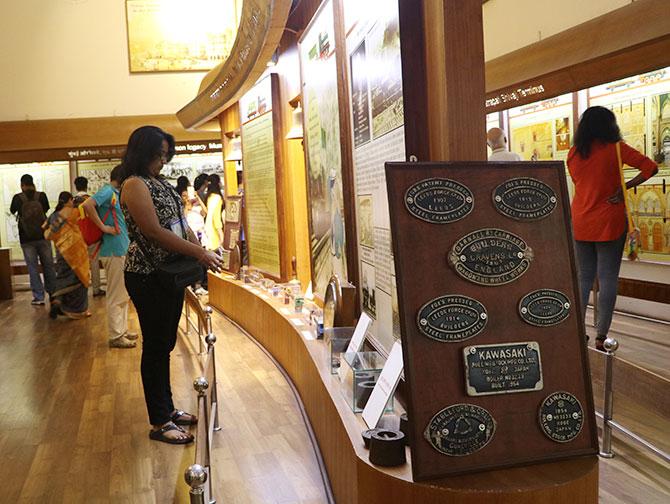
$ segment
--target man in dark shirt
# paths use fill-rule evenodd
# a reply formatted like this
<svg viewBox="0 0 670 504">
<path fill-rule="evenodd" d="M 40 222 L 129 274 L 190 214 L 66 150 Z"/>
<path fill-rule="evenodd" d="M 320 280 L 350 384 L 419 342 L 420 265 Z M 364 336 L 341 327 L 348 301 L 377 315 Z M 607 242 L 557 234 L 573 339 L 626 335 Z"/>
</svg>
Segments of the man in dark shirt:
<svg viewBox="0 0 670 504">
<path fill-rule="evenodd" d="M 31 305 L 45 305 L 45 287 L 47 293 L 51 294 L 55 286 L 56 277 L 51 244 L 41 236 L 34 235 L 30 236 L 26 230 L 27 226 L 22 224 L 24 205 L 30 204 L 37 199 L 41 205 L 45 216 L 50 207 L 46 193 L 36 191 L 32 176 L 25 173 L 20 179 L 22 192 L 14 195 L 9 211 L 17 216 L 19 223 L 19 237 L 25 260 L 28 268 L 33 299 Z M 44 285 L 41 279 L 38 266 L 38 257 L 44 273 Z"/>
</svg>

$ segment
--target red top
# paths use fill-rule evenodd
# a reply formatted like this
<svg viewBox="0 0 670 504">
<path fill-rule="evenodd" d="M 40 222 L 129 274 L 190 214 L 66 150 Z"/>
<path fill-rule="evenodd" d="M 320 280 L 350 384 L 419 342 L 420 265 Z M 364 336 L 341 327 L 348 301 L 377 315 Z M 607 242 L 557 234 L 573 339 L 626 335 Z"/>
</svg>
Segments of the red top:
<svg viewBox="0 0 670 504">
<path fill-rule="evenodd" d="M 571 205 L 574 239 L 581 241 L 610 241 L 618 239 L 627 228 L 627 222 L 624 203 L 612 204 L 607 201 L 621 185 L 615 143 L 594 142 L 588 158 L 584 158 L 572 147 L 568 155 L 567 162 L 569 173 L 575 185 L 575 194 Z M 653 161 L 623 142 L 620 142 L 622 162 L 626 165 L 637 168 L 648 178 L 654 174 L 657 166 Z"/>
</svg>

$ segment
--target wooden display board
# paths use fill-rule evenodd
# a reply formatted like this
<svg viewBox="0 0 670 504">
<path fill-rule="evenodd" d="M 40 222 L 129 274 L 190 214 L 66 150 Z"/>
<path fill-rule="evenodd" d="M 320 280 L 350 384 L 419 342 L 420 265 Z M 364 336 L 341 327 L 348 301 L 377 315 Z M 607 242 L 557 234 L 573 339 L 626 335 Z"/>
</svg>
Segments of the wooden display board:
<svg viewBox="0 0 670 504">
<path fill-rule="evenodd" d="M 453 162 L 449 163 L 386 163 L 386 169 L 399 300 L 405 375 L 409 388 L 408 411 L 410 417 L 413 478 L 418 480 L 597 453 L 597 433 L 575 263 L 565 173 L 562 162 L 515 163 Z"/>
</svg>

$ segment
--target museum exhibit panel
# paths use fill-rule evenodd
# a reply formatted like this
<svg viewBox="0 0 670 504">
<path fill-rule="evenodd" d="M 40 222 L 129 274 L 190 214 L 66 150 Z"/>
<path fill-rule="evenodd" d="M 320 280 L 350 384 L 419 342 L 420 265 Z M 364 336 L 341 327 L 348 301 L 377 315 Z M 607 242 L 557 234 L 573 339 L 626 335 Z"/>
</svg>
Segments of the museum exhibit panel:
<svg viewBox="0 0 670 504">
<path fill-rule="evenodd" d="M 127 0 L 125 73 L 132 79 L 164 79 L 199 70 L 198 80 L 171 114 L 29 121 L 0 124 L 9 139 L 0 150 L 0 241 L 16 277 L 26 273 L 16 219 L 7 212 L 21 174 L 30 173 L 53 205 L 78 175 L 88 177 L 90 194 L 102 186 L 122 157 L 129 131 L 153 123 L 176 136 L 176 155 L 160 172 L 173 186 L 179 176 L 220 175 L 225 209 L 220 248 L 222 271 L 208 273 L 206 289 L 189 289 L 172 360 L 176 397 L 193 399 L 207 427 L 195 427 L 195 450 L 168 452 L 170 467 L 161 474 L 176 502 L 302 498 L 299 479 L 322 486 L 323 502 L 374 504 L 495 502 L 500 504 L 624 502 L 633 492 L 652 503 L 667 489 L 667 368 L 670 280 L 670 33 L 662 20 L 666 0 L 642 0 L 613 7 L 597 0 L 596 15 L 563 11 L 548 34 L 504 29 L 511 12 L 501 16 L 501 0 L 234 0 L 209 10 L 199 1 L 181 21 L 184 30 L 155 45 L 141 32 L 154 33 L 172 7 L 159 0 Z M 628 194 L 633 221 L 640 231 L 641 258 L 622 264 L 616 310 L 605 352 L 594 349 L 597 285 L 590 306 L 581 306 L 570 210 L 574 187 L 565 164 L 582 111 L 597 104 L 615 112 L 624 140 L 659 163 L 658 173 Z M 487 129 L 501 127 L 520 162 L 488 163 Z M 288 469 L 274 443 L 310 454 L 305 471 Z M 119 387 L 141 389 L 134 367 Z M 187 29 L 200 16 L 207 17 L 200 30 Z M 277 376 L 255 365 L 267 360 Z M 298 438 L 288 426 L 296 423 L 305 435 Z M 181 46 L 188 33 L 199 41 Z M 218 358 L 209 351 L 218 340 Z M 638 172 L 626 168 L 628 181 Z"/>
</svg>

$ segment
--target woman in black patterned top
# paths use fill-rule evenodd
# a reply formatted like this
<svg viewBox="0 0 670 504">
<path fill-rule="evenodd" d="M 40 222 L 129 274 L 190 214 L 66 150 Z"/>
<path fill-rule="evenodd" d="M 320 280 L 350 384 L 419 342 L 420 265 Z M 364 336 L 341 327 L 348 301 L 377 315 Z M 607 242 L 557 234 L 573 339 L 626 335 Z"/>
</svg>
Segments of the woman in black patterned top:
<svg viewBox="0 0 670 504">
<path fill-rule="evenodd" d="M 206 267 L 216 271 L 220 271 L 221 259 L 214 253 L 203 249 L 185 222 L 181 200 L 171 185 L 160 174 L 163 165 L 171 160 L 175 152 L 175 144 L 173 136 L 154 126 L 142 126 L 131 134 L 123 161 L 124 177 L 121 194 L 121 205 L 127 224 L 130 242 L 125 265 L 125 284 L 130 297 L 137 310 L 143 337 L 141 365 L 141 372 L 146 404 L 152 429 L 149 438 L 173 444 L 185 444 L 193 441 L 193 437 L 178 426 L 195 424 L 197 420 L 195 416 L 176 409 L 172 401 L 169 360 L 176 342 L 177 330 L 183 304 L 184 290 L 168 291 L 161 286 L 155 273 L 160 264 L 171 257 L 179 255 L 193 257 Z"/>
</svg>

